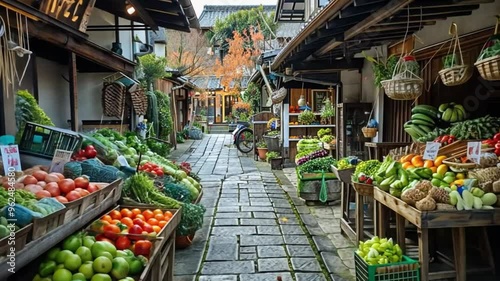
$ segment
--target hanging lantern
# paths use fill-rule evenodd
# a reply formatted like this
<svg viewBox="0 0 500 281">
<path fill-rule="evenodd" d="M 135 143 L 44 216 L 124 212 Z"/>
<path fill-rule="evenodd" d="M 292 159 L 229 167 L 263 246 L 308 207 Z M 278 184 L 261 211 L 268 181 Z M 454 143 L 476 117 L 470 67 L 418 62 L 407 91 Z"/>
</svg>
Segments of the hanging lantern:
<svg viewBox="0 0 500 281">
<path fill-rule="evenodd" d="M 300 106 L 304 106 L 306 105 L 306 101 L 304 97 L 304 95 L 301 95 L 298 101 L 298 105 Z"/>
</svg>

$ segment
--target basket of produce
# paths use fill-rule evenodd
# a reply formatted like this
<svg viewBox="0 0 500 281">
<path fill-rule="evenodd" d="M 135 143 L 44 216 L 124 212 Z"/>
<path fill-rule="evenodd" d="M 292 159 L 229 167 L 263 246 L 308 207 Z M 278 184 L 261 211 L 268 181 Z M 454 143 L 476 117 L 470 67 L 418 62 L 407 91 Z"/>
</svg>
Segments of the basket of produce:
<svg viewBox="0 0 500 281">
<path fill-rule="evenodd" d="M 348 184 L 352 183 L 352 181 L 351 177 L 355 170 L 355 167 L 348 168 L 342 169 L 338 169 L 336 166 L 332 165 L 331 168 L 333 172 L 336 176 L 339 179 L 343 182 Z"/>
<path fill-rule="evenodd" d="M 452 23 L 451 27 L 449 32 L 452 36 L 447 56 L 445 56 L 443 61 L 444 67 L 439 73 L 441 80 L 445 86 L 455 86 L 463 84 L 471 78 L 472 74 L 472 68 L 468 65 L 464 64 L 463 56 L 459 40 L 458 32 L 456 23 Z M 456 54 L 457 52 L 457 48 L 460 56 L 460 60 L 459 61 Z M 454 52 L 450 53 L 452 45 L 453 47 L 453 51 Z"/>
<path fill-rule="evenodd" d="M 352 184 L 354 188 L 357 193 L 363 196 L 373 196 L 373 189 L 374 185 L 362 183 L 354 182 L 352 182 Z"/>
<path fill-rule="evenodd" d="M 316 119 L 316 117 L 312 111 L 307 109 L 303 111 L 298 115 L 298 120 L 300 124 L 305 125 L 309 125 L 313 123 Z"/>
<path fill-rule="evenodd" d="M 410 281 L 419 281 L 420 277 L 419 262 L 403 255 L 403 251 L 399 245 L 393 243 L 392 239 L 382 238 L 375 236 L 371 239 L 366 241 L 360 241 L 359 246 L 354 255 L 355 264 L 356 280 L 363 281 L 401 280 Z"/>
<path fill-rule="evenodd" d="M 365 138 L 372 138 L 376 136 L 377 135 L 378 129 L 377 128 L 373 128 L 363 127 L 362 130 L 363 134 Z"/>
<path fill-rule="evenodd" d="M 474 65 L 475 65 L 483 79 L 491 81 L 495 81 L 500 80 L 500 37 L 497 33 L 500 19 L 497 15 L 497 20 L 494 35 L 488 39 L 479 55 L 478 59 Z"/>
<path fill-rule="evenodd" d="M 375 175 L 380 167 L 382 163 L 377 160 L 366 160 L 368 161 L 363 161 L 356 166 L 355 170 L 352 176 L 352 182 L 353 186 L 357 193 L 363 196 L 373 196 L 373 184 Z"/>
<path fill-rule="evenodd" d="M 423 80 L 419 76 L 420 71 L 419 66 L 414 57 L 410 56 L 406 56 L 399 60 L 394 69 L 392 79 L 385 80 L 381 81 L 383 87 L 387 96 L 392 99 L 397 100 L 412 100 L 418 98 L 422 94 L 423 90 Z"/>
<path fill-rule="evenodd" d="M 12 249 L 10 237 L 12 232 L 15 232 L 14 237 L 14 241 L 15 245 L 14 248 L 16 252 L 17 252 L 24 248 L 28 239 L 28 235 L 31 231 L 33 226 L 31 223 L 21 228 L 17 225 L 14 227 L 10 226 L 6 218 L 2 216 L 0 219 L 0 258 L 12 252 Z"/>
</svg>

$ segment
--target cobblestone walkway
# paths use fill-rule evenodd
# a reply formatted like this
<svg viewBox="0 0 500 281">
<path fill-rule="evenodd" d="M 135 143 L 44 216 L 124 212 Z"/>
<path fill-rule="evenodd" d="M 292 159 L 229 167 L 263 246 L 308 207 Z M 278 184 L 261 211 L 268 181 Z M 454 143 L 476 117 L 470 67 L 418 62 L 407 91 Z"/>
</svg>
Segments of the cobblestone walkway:
<svg viewBox="0 0 500 281">
<path fill-rule="evenodd" d="M 187 151 L 178 157 L 177 161 L 189 161 L 201 178 L 204 189 L 204 195 L 201 202 L 207 209 L 204 225 L 197 233 L 192 246 L 183 250 L 177 250 L 175 265 L 175 280 L 180 281 L 196 280 L 205 281 L 275 281 L 280 277 L 284 281 L 298 281 L 349 280 L 350 272 L 337 255 L 336 248 L 328 238 L 321 239 L 311 235 L 311 231 L 322 231 L 313 215 L 304 224 L 299 213 L 309 214 L 309 209 L 300 201 L 290 197 L 278 178 L 271 171 L 269 165 L 255 161 L 250 157 L 239 155 L 236 148 L 230 146 L 232 135 L 206 135 L 203 140 L 195 141 Z M 322 221 L 330 228 L 340 228 L 331 212 L 332 222 Z"/>
</svg>

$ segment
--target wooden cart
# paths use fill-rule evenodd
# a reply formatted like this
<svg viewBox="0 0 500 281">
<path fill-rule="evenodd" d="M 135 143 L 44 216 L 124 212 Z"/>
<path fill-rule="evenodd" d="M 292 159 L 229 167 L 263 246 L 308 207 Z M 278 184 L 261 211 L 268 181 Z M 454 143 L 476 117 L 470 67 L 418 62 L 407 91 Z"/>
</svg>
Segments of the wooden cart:
<svg viewBox="0 0 500 281">
<path fill-rule="evenodd" d="M 406 220 L 417 227 L 418 237 L 419 258 L 421 265 L 421 280 L 424 281 L 437 279 L 454 278 L 458 281 L 466 281 L 466 257 L 465 228 L 470 227 L 484 227 L 496 225 L 500 225 L 500 209 L 496 208 L 492 210 L 448 211 L 436 211 L 422 212 L 386 192 L 374 187 L 374 199 L 376 200 L 377 226 L 377 235 L 380 237 L 386 237 L 388 227 L 388 208 L 396 213 L 396 240 L 403 250 L 406 248 L 405 220 Z M 454 270 L 443 271 L 439 272 L 429 272 L 429 229 L 442 229 L 444 228 L 451 228 L 452 232 L 454 265 Z M 492 256 L 491 249 L 486 235 L 479 240 L 485 244 L 483 249 L 487 252 L 483 255 L 488 257 L 489 266 L 488 271 L 494 272 L 494 262 Z"/>
</svg>

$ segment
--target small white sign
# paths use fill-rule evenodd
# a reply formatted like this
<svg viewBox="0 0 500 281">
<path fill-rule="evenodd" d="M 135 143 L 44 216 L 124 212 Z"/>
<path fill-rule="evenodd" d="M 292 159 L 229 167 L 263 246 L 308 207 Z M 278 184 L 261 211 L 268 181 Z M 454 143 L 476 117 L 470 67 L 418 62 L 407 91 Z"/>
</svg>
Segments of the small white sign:
<svg viewBox="0 0 500 281">
<path fill-rule="evenodd" d="M 64 150 L 56 149 L 49 171 L 50 172 L 54 172 L 63 174 L 64 172 L 64 168 L 65 164 L 71 161 L 71 157 L 73 153 L 72 151 L 68 151 Z"/>
<path fill-rule="evenodd" d="M 467 145 L 467 159 L 469 159 L 475 163 L 479 164 L 480 163 L 481 151 L 481 142 L 468 142 Z"/>
<path fill-rule="evenodd" d="M 2 160 L 4 168 L 5 175 L 8 175 L 10 171 L 11 172 L 15 171 L 17 172 L 22 171 L 21 163 L 18 146 L 16 145 L 7 145 L 5 146 L 0 146 L 0 152 L 2 156 Z"/>
<path fill-rule="evenodd" d="M 426 145 L 423 157 L 424 160 L 430 160 L 434 161 L 437 158 L 439 149 L 441 145 L 441 143 L 437 142 L 427 142 Z"/>
</svg>

